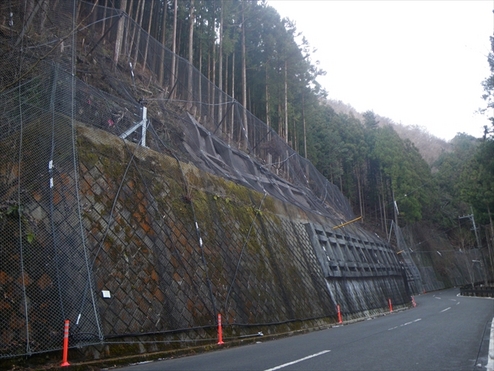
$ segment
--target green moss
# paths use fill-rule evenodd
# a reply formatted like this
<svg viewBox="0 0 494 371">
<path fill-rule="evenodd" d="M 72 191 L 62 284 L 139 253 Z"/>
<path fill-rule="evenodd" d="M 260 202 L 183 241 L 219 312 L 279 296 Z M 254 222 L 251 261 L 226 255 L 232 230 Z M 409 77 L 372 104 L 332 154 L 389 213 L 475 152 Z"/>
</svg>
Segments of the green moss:
<svg viewBox="0 0 494 371">
<path fill-rule="evenodd" d="M 99 161 L 98 155 L 86 149 L 82 150 L 80 150 L 78 154 L 79 158 L 82 162 L 84 164 L 88 167 L 91 167 L 98 163 L 98 159 Z"/>
<path fill-rule="evenodd" d="M 184 223 L 189 222 L 189 223 L 193 222 L 193 219 L 191 209 L 189 204 L 184 200 L 182 196 L 178 197 L 175 197 L 175 198 L 171 200 L 171 210 L 174 216 L 179 219 Z"/>
<path fill-rule="evenodd" d="M 125 344 L 112 344 L 109 349 L 110 356 L 114 357 L 125 356 L 126 356 L 130 354 L 139 354 L 140 350 L 138 344 L 127 343 Z"/>
</svg>

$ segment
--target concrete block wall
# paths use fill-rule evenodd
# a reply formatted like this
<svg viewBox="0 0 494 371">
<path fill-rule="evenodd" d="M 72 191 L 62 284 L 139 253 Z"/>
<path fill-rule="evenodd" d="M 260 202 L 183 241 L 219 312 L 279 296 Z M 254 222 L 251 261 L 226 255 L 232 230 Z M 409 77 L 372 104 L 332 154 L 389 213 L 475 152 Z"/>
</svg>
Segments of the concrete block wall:
<svg viewBox="0 0 494 371">
<path fill-rule="evenodd" d="M 16 260 L 16 264 L 0 264 L 1 302 L 3 319 L 0 323 L 3 342 L 10 341 L 10 348 L 1 348 L 4 356 L 26 353 L 26 342 L 35 345 L 38 352 L 56 349 L 60 343 L 63 319 L 71 320 L 71 345 L 105 344 L 106 348 L 93 347 L 93 353 L 84 355 L 96 358 L 119 355 L 111 344 L 129 344 L 119 348 L 124 354 L 185 346 L 191 341 L 214 341 L 217 314 L 222 313 L 226 334 L 230 336 L 248 335 L 255 329 L 267 333 L 313 325 L 315 321 L 336 321 L 336 305 L 340 305 L 348 318 L 387 310 L 387 298 L 392 297 L 396 305 L 406 305 L 408 300 L 402 277 L 396 272 L 375 275 L 347 276 L 327 275 L 318 255 L 320 246 L 315 245 L 306 225 L 312 225 L 322 231 L 330 231 L 334 221 L 250 188 L 200 170 L 191 164 L 181 163 L 174 158 L 120 139 L 106 132 L 83 126 L 77 126 L 77 178 L 70 167 L 70 149 L 61 153 L 53 195 L 47 191 L 49 182 L 41 182 L 33 175 L 25 180 L 26 194 L 23 207 L 28 215 L 22 222 L 36 224 L 32 262 L 21 267 L 22 257 L 15 251 L 26 251 L 15 234 L 18 223 L 3 223 L 2 236 L 12 232 L 15 238 L 4 239 L 1 262 Z M 49 136 L 26 147 L 22 165 L 40 169 L 48 162 L 47 158 L 38 159 L 38 149 L 50 142 Z M 342 241 L 369 238 L 354 225 L 341 232 Z M 25 128 L 39 137 L 40 127 Z M 385 256 L 391 254 L 386 246 L 379 246 Z M 27 295 L 22 293 L 23 273 L 27 289 Z M 28 301 L 27 312 L 17 311 Z M 137 340 L 141 346 L 133 348 Z M 72 227 L 60 229 L 57 225 Z"/>
</svg>

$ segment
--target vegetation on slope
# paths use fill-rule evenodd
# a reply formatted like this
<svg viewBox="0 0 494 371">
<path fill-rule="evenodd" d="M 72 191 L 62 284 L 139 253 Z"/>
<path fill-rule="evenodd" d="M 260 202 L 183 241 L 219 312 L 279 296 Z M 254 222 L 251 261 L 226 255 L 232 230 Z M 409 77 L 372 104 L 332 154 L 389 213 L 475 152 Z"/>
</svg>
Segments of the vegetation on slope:
<svg viewBox="0 0 494 371">
<path fill-rule="evenodd" d="M 309 160 L 350 199 L 356 213 L 388 233 L 391 219 L 403 226 L 421 222 L 431 225 L 453 237 L 459 228 L 470 230 L 471 226 L 458 224 L 458 217 L 473 212 L 487 233 L 480 233 L 482 246 L 490 245 L 493 233 L 491 212 L 494 208 L 494 172 L 492 131 L 487 128 L 485 137 L 481 140 L 461 133 L 449 143 L 444 143 L 415 128 L 403 129 L 373 112 L 357 113 L 339 108 L 332 102 L 327 101 L 325 92 L 317 82 L 317 77 L 324 73 L 312 59 L 311 48 L 306 39 L 297 44 L 299 33 L 290 20 L 281 18 L 277 11 L 263 1 L 251 0 L 170 0 L 166 1 L 122 0 L 118 1 L 96 0 L 97 6 L 110 6 L 127 13 L 154 38 L 179 55 L 187 59 L 209 79 L 270 126 L 295 149 Z M 33 0 L 18 0 L 1 5 L 3 44 L 13 49 L 21 37 L 30 33 L 41 34 L 50 24 L 49 3 L 54 0 L 45 0 L 46 7 Z M 9 26 L 9 12 L 21 13 L 23 28 L 13 35 Z M 484 83 L 488 108 L 493 106 L 494 78 L 490 76 Z M 126 56 L 117 43 L 109 47 L 116 66 Z M 135 70 L 145 74 L 145 66 L 135 66 Z M 86 68 L 90 61 L 82 59 L 80 68 Z M 494 72 L 494 58 L 491 54 L 489 62 Z M 43 13 L 42 17 L 30 17 L 34 12 Z"/>
</svg>

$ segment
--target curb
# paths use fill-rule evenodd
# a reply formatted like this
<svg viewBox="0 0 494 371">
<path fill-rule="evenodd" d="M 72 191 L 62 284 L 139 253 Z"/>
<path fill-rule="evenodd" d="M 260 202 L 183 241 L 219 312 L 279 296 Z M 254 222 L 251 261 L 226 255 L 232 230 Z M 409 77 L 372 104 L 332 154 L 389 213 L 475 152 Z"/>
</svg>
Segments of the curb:
<svg viewBox="0 0 494 371">
<path fill-rule="evenodd" d="M 491 323 L 490 337 L 489 344 L 488 362 L 486 367 L 487 371 L 494 371 L 494 317 Z"/>
</svg>

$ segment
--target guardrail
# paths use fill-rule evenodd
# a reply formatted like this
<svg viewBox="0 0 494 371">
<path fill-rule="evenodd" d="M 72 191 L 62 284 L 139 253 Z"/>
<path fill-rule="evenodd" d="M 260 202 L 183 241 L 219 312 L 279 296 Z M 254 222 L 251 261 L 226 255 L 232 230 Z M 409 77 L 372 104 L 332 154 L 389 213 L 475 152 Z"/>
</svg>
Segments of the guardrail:
<svg viewBox="0 0 494 371">
<path fill-rule="evenodd" d="M 468 285 L 460 287 L 460 295 L 465 296 L 489 297 L 494 297 L 494 286 L 491 282 L 489 285 L 479 284 L 474 284 L 473 288 L 472 285 Z"/>
</svg>

